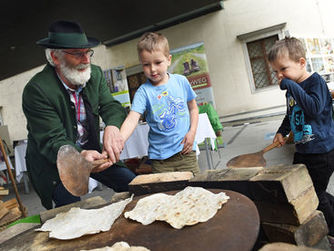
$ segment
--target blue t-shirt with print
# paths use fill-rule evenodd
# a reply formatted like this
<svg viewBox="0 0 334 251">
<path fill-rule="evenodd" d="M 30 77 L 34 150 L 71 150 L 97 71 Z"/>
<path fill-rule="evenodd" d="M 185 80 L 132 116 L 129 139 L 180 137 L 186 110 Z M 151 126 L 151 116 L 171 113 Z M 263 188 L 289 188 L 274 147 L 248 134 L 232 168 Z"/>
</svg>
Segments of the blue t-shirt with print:
<svg viewBox="0 0 334 251">
<path fill-rule="evenodd" d="M 181 151 L 183 147 L 182 141 L 184 137 L 189 130 L 190 126 L 190 120 L 189 111 L 187 103 L 188 102 L 196 98 L 196 94 L 191 87 L 186 77 L 176 74 L 169 74 L 169 79 L 167 83 L 159 86 L 154 86 L 148 81 L 141 85 L 136 92 L 132 104 L 131 110 L 143 114 L 147 111 L 146 120 L 150 127 L 149 134 L 149 148 L 148 153 L 150 159 L 157 159 L 161 160 L 166 159 Z M 196 143 L 195 141 L 194 144 L 193 149 L 195 149 Z"/>
</svg>

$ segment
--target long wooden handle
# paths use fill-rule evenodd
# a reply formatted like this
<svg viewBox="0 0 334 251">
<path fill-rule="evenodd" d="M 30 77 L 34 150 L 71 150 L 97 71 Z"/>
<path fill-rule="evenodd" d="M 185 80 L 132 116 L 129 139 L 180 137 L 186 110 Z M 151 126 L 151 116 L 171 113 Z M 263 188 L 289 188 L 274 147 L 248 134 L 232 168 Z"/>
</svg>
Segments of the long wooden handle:
<svg viewBox="0 0 334 251">
<path fill-rule="evenodd" d="M 5 151 L 2 139 L 0 137 L 0 149 L 2 153 L 5 160 L 5 161 L 7 168 L 9 176 L 13 186 L 14 190 L 19 206 L 21 212 L 23 216 L 23 217 L 27 217 L 27 215 L 25 207 L 23 205 L 19 195 L 15 180 L 11 170 L 10 167 L 8 160 L 7 155 Z"/>
<path fill-rule="evenodd" d="M 280 145 L 280 142 L 278 141 L 276 142 L 275 142 L 266 147 L 262 150 L 263 152 L 264 153 L 265 153 L 275 148 Z M 289 138 L 290 137 L 291 137 L 289 133 L 289 136 L 285 137 L 284 138 L 285 143 Z"/>
<path fill-rule="evenodd" d="M 280 145 L 280 142 L 276 141 L 278 142 L 275 142 L 266 147 L 262 150 L 263 152 L 264 153 L 265 153 L 275 148 Z"/>
</svg>

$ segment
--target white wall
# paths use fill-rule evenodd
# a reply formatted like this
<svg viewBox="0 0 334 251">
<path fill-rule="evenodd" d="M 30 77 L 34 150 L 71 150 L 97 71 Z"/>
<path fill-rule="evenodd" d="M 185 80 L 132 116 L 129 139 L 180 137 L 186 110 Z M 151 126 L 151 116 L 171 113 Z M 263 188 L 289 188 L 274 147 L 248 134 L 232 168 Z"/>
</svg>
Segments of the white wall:
<svg viewBox="0 0 334 251">
<path fill-rule="evenodd" d="M 171 50 L 176 48 L 204 40 L 208 61 L 210 77 L 212 82 L 218 115 L 223 116 L 285 105 L 284 94 L 277 86 L 252 94 L 241 42 L 237 39 L 237 35 L 243 34 L 286 22 L 286 28 L 292 36 L 317 37 L 334 37 L 334 21 L 332 12 L 334 5 L 334 1 L 330 0 L 258 0 L 254 1 L 248 0 L 226 0 L 224 4 L 224 9 L 220 11 L 159 31 L 168 37 Z M 138 64 L 136 53 L 136 39 L 114 47 L 108 48 L 112 66 L 124 65 L 128 67 Z"/>
<path fill-rule="evenodd" d="M 334 37 L 334 0 L 225 0 L 224 9 L 198 18 L 160 31 L 168 37 L 171 49 L 177 48 L 197 42 L 204 41 L 208 62 L 210 78 L 212 83 L 217 111 L 220 116 L 224 116 L 274 107 L 285 105 L 284 93 L 277 86 L 258 92 L 252 93 L 241 41 L 237 40 L 236 36 L 286 22 L 286 28 L 292 36 L 301 37 Z M 24 86 L 39 68 L 30 71 L 8 79 L 0 81 L 0 105 L 3 109 L 3 122 L 9 126 L 10 135 L 12 140 L 26 138 L 25 122 L 21 107 L 21 94 Z M 100 46 L 94 56 L 94 62 L 104 69 L 121 65 L 128 67 L 134 66 L 139 64 L 136 51 L 136 45 L 137 39 L 107 48 Z"/>
<path fill-rule="evenodd" d="M 8 125 L 9 136 L 12 141 L 16 140 L 25 139 L 27 138 L 26 126 L 26 122 L 25 117 L 22 110 L 22 102 L 21 98 L 24 86 L 35 73 L 41 70 L 42 67 L 38 67 L 34 69 L 27 72 L 22 73 L 7 79 L 0 81 L 0 107 L 2 107 L 2 113 L 4 125 Z"/>
</svg>

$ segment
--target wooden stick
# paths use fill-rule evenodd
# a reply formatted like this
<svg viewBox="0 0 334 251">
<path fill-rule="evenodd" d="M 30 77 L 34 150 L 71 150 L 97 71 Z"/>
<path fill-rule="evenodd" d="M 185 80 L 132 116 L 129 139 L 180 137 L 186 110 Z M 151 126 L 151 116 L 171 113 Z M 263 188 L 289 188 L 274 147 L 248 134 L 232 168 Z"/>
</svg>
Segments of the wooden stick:
<svg viewBox="0 0 334 251">
<path fill-rule="evenodd" d="M 15 180 L 13 176 L 13 174 L 10 168 L 10 166 L 8 160 L 7 155 L 5 151 L 2 139 L 0 137 L 0 149 L 2 153 L 5 160 L 5 161 L 9 175 L 10 178 L 13 185 L 14 190 L 17 200 L 18 201 L 20 210 L 23 216 L 23 217 L 27 217 L 26 211 L 23 205 L 19 195 Z"/>
<path fill-rule="evenodd" d="M 266 154 L 266 152 L 271 150 L 271 149 L 275 148 L 281 144 L 277 141 L 278 142 L 275 142 L 270 145 L 266 147 L 262 150 L 264 154 L 265 152 Z M 291 139 L 292 135 L 291 137 L 291 133 L 288 135 L 290 136 L 284 137 L 284 141 L 287 142 L 288 139 Z"/>
</svg>

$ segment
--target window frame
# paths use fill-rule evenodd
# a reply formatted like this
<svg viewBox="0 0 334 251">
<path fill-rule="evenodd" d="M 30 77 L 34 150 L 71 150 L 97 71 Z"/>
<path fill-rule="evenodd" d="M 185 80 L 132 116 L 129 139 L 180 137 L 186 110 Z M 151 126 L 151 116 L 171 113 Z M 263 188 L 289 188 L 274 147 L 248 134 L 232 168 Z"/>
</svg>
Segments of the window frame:
<svg viewBox="0 0 334 251">
<path fill-rule="evenodd" d="M 237 38 L 242 44 L 242 48 L 245 60 L 250 89 L 252 94 L 262 92 L 271 89 L 279 87 L 275 85 L 271 85 L 266 87 L 256 89 L 255 87 L 254 78 L 251 65 L 250 57 L 248 52 L 247 43 L 253 42 L 259 40 L 269 38 L 269 37 L 277 35 L 279 40 L 285 37 L 285 34 L 289 31 L 285 31 L 286 23 L 282 23 L 280 24 L 279 24 L 262 29 L 251 32 L 238 35 Z"/>
<path fill-rule="evenodd" d="M 128 82 L 128 86 L 130 99 L 130 103 L 132 104 L 133 98 L 135 93 L 138 89 L 141 84 L 143 84 L 143 82 L 140 82 L 138 88 L 134 91 L 133 96 L 131 96 L 133 91 L 133 90 L 130 86 L 129 76 L 130 77 L 134 75 L 143 74 L 144 74 L 143 68 L 141 64 L 137 65 L 134 66 L 130 67 L 129 67 L 124 70 L 126 70 L 126 74 Z"/>
</svg>

